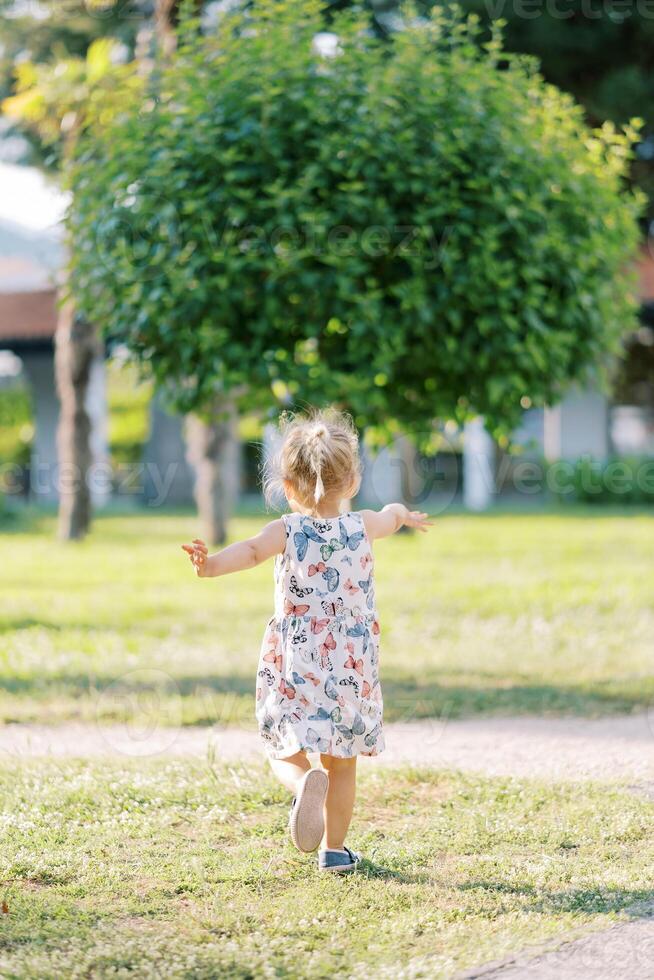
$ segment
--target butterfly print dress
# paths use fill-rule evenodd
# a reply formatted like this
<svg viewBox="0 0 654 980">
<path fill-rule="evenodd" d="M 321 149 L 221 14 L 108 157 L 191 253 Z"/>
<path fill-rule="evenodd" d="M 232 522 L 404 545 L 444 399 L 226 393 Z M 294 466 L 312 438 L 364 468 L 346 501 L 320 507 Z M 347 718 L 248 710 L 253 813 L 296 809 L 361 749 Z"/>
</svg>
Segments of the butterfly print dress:
<svg viewBox="0 0 654 980">
<path fill-rule="evenodd" d="M 382 724 L 383 703 L 378 673 L 379 627 L 375 607 L 373 557 L 361 514 L 352 511 L 336 518 L 314 518 L 299 514 L 284 515 L 286 550 L 275 558 L 275 614 L 266 627 L 259 661 L 256 691 L 256 717 L 269 757 L 282 758 L 303 750 L 343 757 L 380 754 L 384 747 Z"/>
</svg>

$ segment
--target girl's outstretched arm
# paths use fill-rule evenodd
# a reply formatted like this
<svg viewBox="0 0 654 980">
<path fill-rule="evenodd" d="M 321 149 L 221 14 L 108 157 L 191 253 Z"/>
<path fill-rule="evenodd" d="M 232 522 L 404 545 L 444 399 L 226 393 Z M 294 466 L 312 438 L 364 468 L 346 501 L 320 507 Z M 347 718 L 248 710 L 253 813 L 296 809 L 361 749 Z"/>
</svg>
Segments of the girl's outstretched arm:
<svg viewBox="0 0 654 980">
<path fill-rule="evenodd" d="M 367 510 L 360 511 L 362 516 L 368 537 L 372 540 L 393 534 L 403 526 L 413 527 L 425 532 L 431 525 L 426 513 L 415 511 L 409 511 L 407 507 L 400 503 L 393 503 L 385 506 L 381 511 Z"/>
<path fill-rule="evenodd" d="M 200 539 L 194 539 L 191 545 L 183 544 L 182 548 L 188 554 L 198 577 L 213 577 L 235 572 L 256 566 L 265 560 L 284 551 L 286 540 L 285 524 L 280 518 L 269 523 L 256 535 L 248 539 L 233 544 L 209 556 L 206 544 Z"/>
</svg>

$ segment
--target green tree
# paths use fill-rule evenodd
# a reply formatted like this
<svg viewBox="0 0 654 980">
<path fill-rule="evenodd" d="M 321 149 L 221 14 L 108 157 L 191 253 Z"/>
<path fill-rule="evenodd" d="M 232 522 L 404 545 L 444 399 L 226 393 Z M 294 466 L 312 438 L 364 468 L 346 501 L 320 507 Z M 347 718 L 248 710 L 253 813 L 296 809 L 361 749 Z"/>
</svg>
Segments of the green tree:
<svg viewBox="0 0 654 980">
<path fill-rule="evenodd" d="M 183 21 L 177 55 L 152 81 L 149 100 L 125 101 L 110 125 L 82 139 L 69 179 L 75 200 L 69 216 L 72 289 L 85 313 L 119 337 L 186 410 L 204 408 L 225 391 L 252 401 L 334 401 L 350 406 L 361 425 L 391 418 L 410 428 L 426 428 L 434 417 L 483 413 L 491 427 L 506 429 L 516 421 L 525 394 L 537 405 L 555 399 L 615 347 L 635 315 L 625 265 L 636 247 L 640 198 L 624 188 L 635 130 L 588 129 L 581 107 L 542 79 L 533 60 L 505 54 L 499 36 L 480 48 L 478 23 L 437 13 L 380 43 L 353 14 L 339 15 L 333 23 L 341 41 L 335 57 L 321 56 L 313 40 L 323 24 L 323 8 L 313 0 L 262 1 L 226 17 L 217 36 L 199 37 L 194 17 Z"/>
<path fill-rule="evenodd" d="M 20 8 L 8 0 L 0 0 L 7 18 L 0 55 L 0 92 L 9 93 L 2 103 L 4 118 L 30 140 L 28 159 L 56 175 L 65 167 L 79 136 L 92 119 L 102 127 L 112 109 L 99 98 L 108 85 L 117 96 L 117 105 L 129 87 L 137 98 L 153 62 L 146 55 L 169 52 L 173 47 L 179 0 L 155 0 L 154 6 L 147 2 L 125 4 L 115 0 L 68 0 L 64 3 L 44 2 L 36 15 L 33 7 Z M 85 535 L 91 523 L 91 504 L 89 488 L 85 477 L 92 460 L 90 444 L 90 421 L 85 406 L 91 361 L 102 349 L 94 324 L 80 315 L 71 296 L 60 304 L 55 342 L 55 366 L 61 409 L 57 440 L 60 470 L 77 475 L 60 486 L 59 535 L 71 540 Z M 149 25 L 157 46 L 143 44 L 139 53 L 135 46 L 137 28 Z M 128 60 L 129 53 L 138 55 L 137 64 Z M 98 36 L 101 31 L 114 32 L 114 37 Z M 196 10 L 201 8 L 200 0 L 195 1 Z"/>
<path fill-rule="evenodd" d="M 84 57 L 72 57 L 50 64 L 35 64 L 25 61 L 18 66 L 16 93 L 3 101 L 3 112 L 37 137 L 43 149 L 56 148 L 58 158 L 64 162 L 70 157 L 77 140 L 94 111 L 98 98 L 107 85 L 122 87 L 141 87 L 130 66 L 115 66 L 111 58 L 116 43 L 109 39 L 97 39 L 90 44 Z M 93 322 L 80 316 L 71 297 L 59 307 L 55 340 L 55 371 L 60 404 L 60 415 L 57 438 L 60 469 L 59 508 L 59 535 L 64 539 L 76 539 L 84 536 L 90 526 L 91 516 L 90 490 L 86 476 L 92 461 L 90 442 L 90 421 L 86 407 L 86 397 L 92 360 L 101 353 L 101 342 Z M 99 118 L 105 118 L 103 109 Z"/>
<path fill-rule="evenodd" d="M 125 61 L 133 56 L 137 30 L 143 26 L 146 9 L 133 0 L 127 4 L 121 0 L 42 0 L 38 3 L 18 3 L 14 0 L 0 0 L 0 17 L 2 21 L 2 43 L 0 47 L 0 101 L 25 91 L 25 71 L 49 70 L 59 63 L 70 66 L 83 66 L 89 49 L 95 42 L 109 37 L 122 47 L 120 57 Z M 17 133 L 26 138 L 28 146 L 24 162 L 32 163 L 56 174 L 62 165 L 65 134 L 45 134 L 28 120 L 16 116 L 6 117 L 9 134 Z M 73 87 L 78 80 L 69 76 L 58 79 L 59 92 L 68 80 Z"/>
</svg>

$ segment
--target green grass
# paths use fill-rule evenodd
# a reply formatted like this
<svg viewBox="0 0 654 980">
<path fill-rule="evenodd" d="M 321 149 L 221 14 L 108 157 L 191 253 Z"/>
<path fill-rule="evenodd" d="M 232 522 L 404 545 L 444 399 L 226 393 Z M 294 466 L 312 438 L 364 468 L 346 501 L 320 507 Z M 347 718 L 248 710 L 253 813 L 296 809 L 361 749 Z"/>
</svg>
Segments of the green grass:
<svg viewBox="0 0 654 980">
<path fill-rule="evenodd" d="M 32 420 L 32 409 L 30 392 L 28 386 L 19 380 L 6 387 L 0 387 L 0 464 L 12 464 L 25 465 L 29 462 L 30 450 L 34 432 Z"/>
<path fill-rule="evenodd" d="M 298 854 L 286 839 L 287 795 L 263 769 L 184 762 L 92 765 L 51 760 L 0 768 L 2 808 L 0 972 L 4 980 L 123 977 L 157 978 L 346 977 L 450 977 L 456 971 L 562 935 L 605 927 L 654 897 L 650 871 L 654 857 L 650 805 L 619 788 L 543 786 L 526 781 L 494 780 L 438 772 L 365 770 L 350 840 L 366 856 L 360 872 L 348 879 L 320 878 L 314 869 L 314 857 Z"/>
<path fill-rule="evenodd" d="M 485 713 L 571 713 L 588 715 L 641 709 L 652 703 L 654 688 L 651 659 L 654 618 L 651 583 L 654 570 L 654 523 L 649 516 L 578 511 L 577 513 L 439 517 L 429 536 L 395 536 L 376 545 L 378 596 L 382 627 L 382 673 L 387 719 Z M 262 631 L 272 611 L 272 564 L 230 577 L 197 581 L 179 545 L 198 533 L 197 521 L 187 516 L 137 514 L 99 518 L 90 537 L 80 545 L 56 542 L 52 517 L 0 538 L 0 719 L 9 720 L 114 719 L 157 712 L 159 723 L 251 723 L 255 672 Z M 234 520 L 233 537 L 248 535 L 262 525 L 262 517 Z"/>
</svg>

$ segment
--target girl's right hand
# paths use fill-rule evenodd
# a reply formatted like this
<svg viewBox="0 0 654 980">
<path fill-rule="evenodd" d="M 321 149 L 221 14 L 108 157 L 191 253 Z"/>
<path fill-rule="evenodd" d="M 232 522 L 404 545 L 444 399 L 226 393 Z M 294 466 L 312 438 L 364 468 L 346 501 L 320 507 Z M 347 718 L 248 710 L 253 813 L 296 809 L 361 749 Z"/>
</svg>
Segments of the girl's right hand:
<svg viewBox="0 0 654 980">
<path fill-rule="evenodd" d="M 183 544 L 181 547 L 188 555 L 198 577 L 205 577 L 207 573 L 207 566 L 208 550 L 206 544 L 200 539 L 193 539 L 192 545 Z"/>
</svg>

